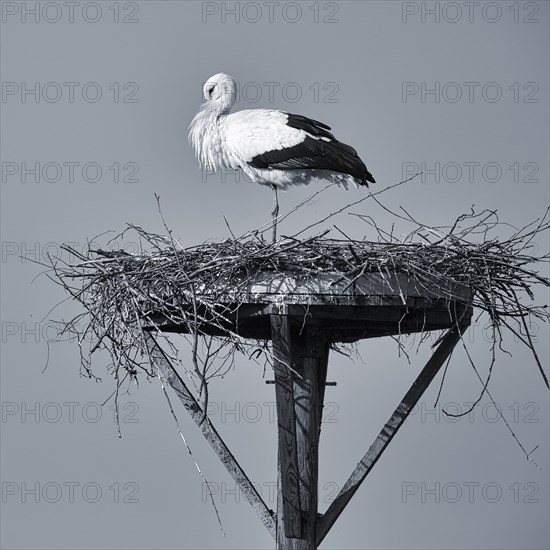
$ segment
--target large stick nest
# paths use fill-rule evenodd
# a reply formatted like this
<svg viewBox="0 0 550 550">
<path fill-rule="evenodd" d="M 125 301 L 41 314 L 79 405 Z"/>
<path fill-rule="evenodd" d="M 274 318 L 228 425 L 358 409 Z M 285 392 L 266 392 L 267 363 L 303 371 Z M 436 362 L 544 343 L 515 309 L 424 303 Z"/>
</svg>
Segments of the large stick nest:
<svg viewBox="0 0 550 550">
<path fill-rule="evenodd" d="M 353 213 L 375 230 L 376 240 L 357 240 L 350 238 L 333 225 L 332 233 L 338 232 L 338 239 L 327 237 L 328 229 L 306 239 L 303 234 L 357 203 L 374 196 L 370 195 L 291 235 L 270 243 L 264 239 L 271 225 L 219 242 L 184 248 L 175 240 L 165 224 L 166 234 L 154 234 L 132 224 L 107 244 L 121 248 L 131 232 L 139 239 L 141 249 L 138 254 L 105 249 L 92 242 L 85 253 L 66 247 L 76 260 L 68 262 L 52 258 L 53 277 L 84 309 L 83 313 L 63 324 L 63 332 L 76 332 L 81 346 L 82 366 L 86 375 L 92 377 L 91 356 L 101 348 L 111 354 L 111 371 L 117 380 L 117 389 L 125 379 L 135 380 L 141 370 L 149 376 L 155 375 L 148 360 L 141 324 L 153 314 L 162 315 L 173 323 L 187 326 L 192 350 L 193 374 L 197 376 L 199 393 L 203 391 L 209 378 L 226 372 L 233 364 L 235 351 L 245 352 L 253 358 L 270 353 L 267 344 L 246 340 L 227 328 L 220 310 L 227 294 L 237 295 L 261 272 L 311 276 L 328 271 L 339 274 L 348 287 L 368 272 L 405 273 L 421 281 L 439 281 L 441 288 L 450 288 L 456 283 L 466 285 L 472 292 L 472 305 L 489 316 L 493 336 L 491 370 L 495 359 L 495 349 L 501 346 L 504 329 L 508 329 L 531 350 L 547 386 L 548 381 L 529 333 L 530 319 L 535 318 L 548 321 L 549 313 L 546 305 L 534 303 L 534 287 L 550 285 L 550 280 L 533 269 L 550 258 L 548 253 L 539 254 L 535 239 L 550 228 L 548 212 L 540 219 L 520 229 L 515 229 L 505 238 L 493 235 L 496 229 L 506 228 L 510 232 L 510 225 L 500 223 L 495 211 L 470 212 L 459 217 L 449 227 L 429 227 L 418 222 L 408 214 L 390 212 L 395 217 L 413 224 L 413 230 L 401 238 L 379 228 L 369 216 Z M 201 338 L 201 325 L 207 319 L 225 329 L 225 338 Z M 175 358 L 178 349 L 168 340 Z"/>
</svg>

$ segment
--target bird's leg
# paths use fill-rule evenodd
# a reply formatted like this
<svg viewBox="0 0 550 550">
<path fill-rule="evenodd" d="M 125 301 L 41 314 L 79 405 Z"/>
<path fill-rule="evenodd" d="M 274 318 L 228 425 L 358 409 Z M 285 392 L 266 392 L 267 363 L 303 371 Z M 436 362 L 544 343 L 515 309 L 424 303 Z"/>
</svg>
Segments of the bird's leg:
<svg viewBox="0 0 550 550">
<path fill-rule="evenodd" d="M 274 185 L 272 185 L 273 193 L 274 193 L 273 198 L 273 209 L 272 213 L 273 221 L 273 242 L 275 243 L 276 241 L 277 227 L 277 219 L 279 211 L 278 195 L 277 191 L 277 187 Z"/>
</svg>

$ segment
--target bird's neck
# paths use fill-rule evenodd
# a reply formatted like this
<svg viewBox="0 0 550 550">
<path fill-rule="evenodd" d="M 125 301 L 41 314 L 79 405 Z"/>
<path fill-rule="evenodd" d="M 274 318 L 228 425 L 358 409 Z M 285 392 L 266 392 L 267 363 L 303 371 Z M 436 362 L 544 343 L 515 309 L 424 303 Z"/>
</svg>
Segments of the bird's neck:
<svg viewBox="0 0 550 550">
<path fill-rule="evenodd" d="M 227 114 L 207 108 L 201 108 L 192 121 L 189 128 L 189 140 L 201 165 L 208 169 L 217 166 L 215 151 L 216 144 L 220 141 L 220 129 Z"/>
</svg>

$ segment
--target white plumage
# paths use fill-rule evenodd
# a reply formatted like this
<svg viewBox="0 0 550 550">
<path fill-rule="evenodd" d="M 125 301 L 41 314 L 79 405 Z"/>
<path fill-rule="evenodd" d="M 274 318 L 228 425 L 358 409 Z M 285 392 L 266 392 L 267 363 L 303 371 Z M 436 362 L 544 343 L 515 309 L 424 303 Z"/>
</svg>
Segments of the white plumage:
<svg viewBox="0 0 550 550">
<path fill-rule="evenodd" d="M 261 184 L 284 189 L 291 184 L 307 184 L 316 179 L 347 184 L 367 185 L 376 182 L 353 148 L 336 140 L 327 125 L 305 117 L 276 110 L 261 109 L 245 110 L 228 114 L 236 99 L 236 83 L 230 76 L 220 73 L 210 78 L 203 87 L 204 102 L 190 125 L 189 139 L 202 166 L 209 169 L 242 169 L 251 180 Z"/>
<path fill-rule="evenodd" d="M 230 114 L 230 110 L 236 100 L 236 83 L 230 76 L 220 73 L 213 76 L 203 85 L 203 104 L 189 126 L 189 140 L 202 167 L 212 172 L 223 168 L 240 169 L 254 182 L 272 187 L 274 192 L 273 227 L 273 240 L 276 240 L 276 222 L 279 209 L 276 189 L 286 189 L 287 185 L 308 184 L 315 179 L 342 184 L 347 188 L 349 183 L 366 186 L 375 180 L 353 148 L 338 141 L 330 131 L 330 127 L 312 119 L 278 110 L 259 109 L 245 110 Z"/>
</svg>

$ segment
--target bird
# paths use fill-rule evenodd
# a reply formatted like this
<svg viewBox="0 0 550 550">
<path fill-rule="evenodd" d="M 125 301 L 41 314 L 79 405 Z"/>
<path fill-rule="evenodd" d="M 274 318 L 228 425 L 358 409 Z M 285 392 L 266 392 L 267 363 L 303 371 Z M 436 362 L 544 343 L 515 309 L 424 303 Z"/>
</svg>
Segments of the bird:
<svg viewBox="0 0 550 550">
<path fill-rule="evenodd" d="M 202 168 L 211 170 L 226 169 L 240 169 L 254 183 L 271 187 L 273 191 L 273 241 L 276 241 L 276 223 L 279 211 L 277 189 L 285 190 L 289 185 L 305 185 L 315 180 L 337 183 L 347 189 L 349 183 L 366 187 L 376 181 L 354 148 L 337 140 L 330 131 L 331 127 L 321 122 L 304 116 L 273 109 L 250 109 L 229 113 L 236 100 L 237 84 L 232 77 L 224 73 L 218 73 L 207 80 L 203 86 L 203 102 L 189 126 L 188 139 Z"/>
</svg>

